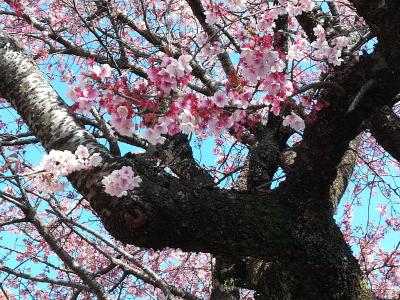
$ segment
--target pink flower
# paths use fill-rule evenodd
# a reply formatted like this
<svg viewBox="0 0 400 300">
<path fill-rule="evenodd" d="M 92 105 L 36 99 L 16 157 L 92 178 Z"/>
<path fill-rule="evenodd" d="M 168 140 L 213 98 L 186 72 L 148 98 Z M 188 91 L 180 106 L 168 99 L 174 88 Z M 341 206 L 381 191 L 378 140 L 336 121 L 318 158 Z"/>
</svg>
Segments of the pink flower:
<svg viewBox="0 0 400 300">
<path fill-rule="evenodd" d="M 128 108 L 125 106 L 122 105 L 117 108 L 117 113 L 119 116 L 119 117 L 123 118 L 127 118 L 127 117 L 129 113 L 129 112 Z"/>
<path fill-rule="evenodd" d="M 143 136 L 150 144 L 154 145 L 159 144 L 163 144 L 165 140 L 165 138 L 161 136 L 161 130 L 158 128 L 153 129 L 151 128 L 147 128 L 144 133 Z"/>
<path fill-rule="evenodd" d="M 216 12 L 212 9 L 207 9 L 204 14 L 205 14 L 206 18 L 206 23 L 210 24 L 208 25 L 213 25 L 219 22 L 219 18 Z"/>
<path fill-rule="evenodd" d="M 99 153 L 94 153 L 89 159 L 89 161 L 90 165 L 94 167 L 99 166 L 102 161 L 102 158 Z"/>
<path fill-rule="evenodd" d="M 243 9 L 245 6 L 246 0 L 227 0 L 227 3 L 231 6 L 233 10 Z"/>
<path fill-rule="evenodd" d="M 177 81 L 176 77 L 172 76 L 171 76 L 169 72 L 173 73 L 175 75 L 175 70 L 172 68 L 168 71 L 165 69 L 150 68 L 148 72 L 149 79 L 159 88 L 165 93 L 168 93 L 172 90 L 176 90 L 177 88 Z"/>
<path fill-rule="evenodd" d="M 381 214 L 379 215 L 384 216 L 386 215 L 386 211 L 387 207 L 385 204 L 378 204 L 377 208 L 375 209 Z"/>
<path fill-rule="evenodd" d="M 313 30 L 316 37 L 321 40 L 325 40 L 325 32 L 324 28 L 320 25 L 317 25 Z"/>
<path fill-rule="evenodd" d="M 350 42 L 349 38 L 345 36 L 341 36 L 334 38 L 332 41 L 332 45 L 336 46 L 339 49 L 341 49 L 348 46 Z"/>
<path fill-rule="evenodd" d="M 133 123 L 131 119 L 127 119 L 124 117 L 122 117 L 117 114 L 111 114 L 111 118 L 112 116 L 110 123 L 121 135 L 128 136 L 133 136 L 131 135 L 135 132 L 135 128 Z"/>
<path fill-rule="evenodd" d="M 87 148 L 88 147 L 82 146 L 84 145 L 79 145 L 76 151 L 75 150 L 75 154 L 78 158 L 85 159 L 89 157 L 89 152 Z"/>
<path fill-rule="evenodd" d="M 229 101 L 229 100 L 224 92 L 216 92 L 212 98 L 213 102 L 217 107 L 221 107 L 221 108 L 227 105 Z"/>
<path fill-rule="evenodd" d="M 101 78 L 107 78 L 111 76 L 111 67 L 107 64 L 105 64 L 101 66 L 97 66 L 97 65 L 93 67 L 92 72 L 97 76 Z"/>
<path fill-rule="evenodd" d="M 127 193 L 128 190 L 132 190 L 138 187 L 142 181 L 142 180 L 139 176 L 135 176 L 134 172 L 130 166 L 124 166 L 119 170 L 114 170 L 110 175 L 103 177 L 102 184 L 104 185 L 106 193 L 112 196 L 121 197 L 128 194 Z"/>
<path fill-rule="evenodd" d="M 90 110 L 93 106 L 94 105 L 94 101 L 88 98 L 84 97 L 78 97 L 80 98 L 76 99 L 76 102 L 78 106 L 78 110 L 81 111 L 86 112 Z"/>
<path fill-rule="evenodd" d="M 195 127 L 194 122 L 195 124 L 195 119 L 193 115 L 189 112 L 191 111 L 185 109 L 179 116 L 179 120 L 180 124 L 179 127 L 183 133 L 189 134 L 190 133 L 195 132 Z"/>
<path fill-rule="evenodd" d="M 183 68 L 186 73 L 190 73 L 192 71 L 192 67 L 190 66 L 190 62 L 192 58 L 190 55 L 181 55 L 178 60 L 178 61 Z"/>
<path fill-rule="evenodd" d="M 295 130 L 298 131 L 302 130 L 305 128 L 305 124 L 302 118 L 299 117 L 299 116 L 292 112 L 291 114 L 285 117 L 282 124 L 285 126 L 289 126 Z"/>
<path fill-rule="evenodd" d="M 77 98 L 76 91 L 75 93 L 75 88 L 71 86 L 69 86 L 67 90 L 66 95 L 68 98 L 72 100 L 76 100 Z"/>
<path fill-rule="evenodd" d="M 282 72 L 286 64 L 279 58 L 278 52 L 274 51 L 267 47 L 264 48 L 259 50 L 243 49 L 241 56 L 241 61 L 243 65 L 243 75 L 245 79 L 251 82 L 255 82 L 259 79 L 263 79 L 267 76 L 269 72 Z"/>
<path fill-rule="evenodd" d="M 87 98 L 92 100 L 99 96 L 99 94 L 100 94 L 98 90 L 90 86 L 86 87 L 87 88 L 82 89 L 82 92 L 83 96 Z"/>
</svg>

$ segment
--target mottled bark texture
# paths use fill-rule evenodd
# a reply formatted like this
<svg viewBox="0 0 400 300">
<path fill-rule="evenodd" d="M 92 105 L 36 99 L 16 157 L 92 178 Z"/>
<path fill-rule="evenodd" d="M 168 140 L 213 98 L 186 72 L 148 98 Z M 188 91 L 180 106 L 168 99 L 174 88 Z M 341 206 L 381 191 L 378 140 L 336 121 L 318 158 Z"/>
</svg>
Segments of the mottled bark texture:
<svg viewBox="0 0 400 300">
<path fill-rule="evenodd" d="M 187 141 L 170 139 L 164 149 L 154 149 L 154 155 L 150 153 L 122 158 L 113 156 L 69 114 L 68 110 L 35 65 L 6 33 L 0 31 L 0 95 L 8 99 L 46 149 L 73 150 L 80 144 L 86 145 L 92 152 L 101 152 L 105 164 L 98 168 L 73 174 L 69 177 L 74 186 L 87 198 L 109 232 L 120 241 L 150 248 L 174 247 L 187 251 L 202 251 L 225 257 L 238 257 L 235 269 L 220 268 L 219 272 L 233 273 L 234 285 L 257 289 L 259 299 L 374 299 L 364 282 L 358 265 L 335 223 L 332 214 L 341 193 L 340 189 L 332 194 L 332 184 L 339 174 L 350 142 L 355 139 L 364 124 L 385 105 L 391 107 L 398 92 L 400 57 L 400 35 L 397 29 L 399 14 L 397 1 L 353 1 L 360 14 L 365 17 L 379 41 L 375 51 L 358 62 L 348 59 L 344 65 L 335 69 L 324 79 L 343 88 L 341 95 L 326 88 L 319 96 L 328 104 L 308 120 L 302 142 L 290 149 L 285 149 L 279 139 L 280 125 L 272 122 L 258 138 L 258 144 L 251 151 L 244 182 L 248 186 L 246 191 L 221 190 L 200 182 L 210 182 L 207 174 L 200 170 L 191 156 Z M 104 176 L 124 165 L 131 167 L 144 179 L 139 189 L 125 197 L 117 198 L 105 194 L 101 182 Z M 257 176 L 251 175 L 260 167 L 250 160 L 262 160 L 260 173 L 264 183 L 281 163 L 279 153 L 287 150 L 295 152 L 294 163 L 286 170 L 287 180 L 273 191 L 256 190 Z M 390 150 L 391 141 L 385 146 L 385 139 L 377 136 L 388 128 L 397 134 L 396 126 L 387 126 L 385 118 L 376 118 L 377 124 L 372 123 L 372 130 L 384 147 Z M 160 158 L 180 177 L 172 177 L 157 166 L 152 155 Z M 196 1 L 188 1 L 198 18 L 204 13 L 195 6 Z M 267 153 L 271 161 L 266 161 L 263 153 Z M 367 82 L 374 82 L 366 89 Z M 177 159 L 172 159 L 174 151 Z M 389 44 L 394 39 L 395 45 Z"/>
<path fill-rule="evenodd" d="M 348 150 L 344 154 L 340 162 L 337 167 L 337 171 L 336 176 L 331 185 L 329 194 L 330 202 L 332 206 L 332 211 L 335 212 L 344 193 L 348 185 L 349 180 L 353 172 L 357 159 L 357 149 L 360 142 L 361 137 L 359 134 L 354 140 L 350 142 Z"/>
<path fill-rule="evenodd" d="M 391 108 L 387 106 L 385 106 L 376 112 L 370 120 L 369 125 L 371 132 L 374 136 L 379 144 L 394 158 L 398 161 L 400 161 L 400 120 L 399 116 L 395 114 Z"/>
<path fill-rule="evenodd" d="M 164 144 L 153 147 L 146 152 L 146 154 L 150 159 L 151 157 L 159 159 L 162 164 L 168 166 L 174 173 L 178 175 L 180 179 L 193 185 L 204 186 L 210 186 L 214 184 L 213 177 L 195 161 L 187 135 L 180 133 L 168 138 Z"/>
</svg>

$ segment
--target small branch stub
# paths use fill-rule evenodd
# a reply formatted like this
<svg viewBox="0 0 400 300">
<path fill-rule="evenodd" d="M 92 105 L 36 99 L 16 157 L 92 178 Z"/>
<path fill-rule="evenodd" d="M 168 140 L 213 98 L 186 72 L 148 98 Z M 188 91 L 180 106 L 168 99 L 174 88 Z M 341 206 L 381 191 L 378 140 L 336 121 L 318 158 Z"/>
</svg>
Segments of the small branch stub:
<svg viewBox="0 0 400 300">
<path fill-rule="evenodd" d="M 134 208 L 129 212 L 125 212 L 124 215 L 124 220 L 127 226 L 128 226 L 133 229 L 138 229 L 142 227 L 146 222 L 147 221 L 147 217 L 143 210 L 139 208 Z"/>
</svg>

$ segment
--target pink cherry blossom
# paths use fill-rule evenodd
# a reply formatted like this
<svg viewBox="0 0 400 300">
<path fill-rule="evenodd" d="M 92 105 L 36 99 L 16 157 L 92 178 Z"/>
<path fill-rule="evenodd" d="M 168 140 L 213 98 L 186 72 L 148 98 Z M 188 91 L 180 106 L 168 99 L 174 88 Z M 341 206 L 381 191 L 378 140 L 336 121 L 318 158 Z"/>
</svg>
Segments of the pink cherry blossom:
<svg viewBox="0 0 400 300">
<path fill-rule="evenodd" d="M 96 65 L 92 67 L 94 68 L 92 70 L 95 75 L 101 78 L 107 78 L 111 76 L 111 67 L 107 64 L 105 64 L 100 66 Z"/>
<path fill-rule="evenodd" d="M 206 21 L 209 25 L 211 25 L 215 24 L 219 22 L 219 18 L 217 13 L 215 9 L 211 8 L 205 11 Z"/>
<path fill-rule="evenodd" d="M 148 128 L 147 128 L 144 133 L 143 136 L 150 144 L 154 145 L 159 144 L 163 144 L 165 140 L 165 139 L 166 138 L 161 136 L 161 131 L 156 129 Z"/>
<path fill-rule="evenodd" d="M 296 114 L 292 112 L 291 114 L 286 116 L 284 119 L 282 124 L 285 126 L 289 126 L 294 129 L 294 130 L 299 131 L 303 130 L 305 128 L 305 124 L 303 119 L 301 118 Z"/>
<path fill-rule="evenodd" d="M 135 176 L 134 172 L 130 166 L 125 166 L 118 170 L 114 170 L 111 174 L 107 176 L 102 180 L 102 184 L 104 185 L 106 193 L 112 196 L 121 197 L 127 195 L 127 191 L 133 190 L 139 186 L 142 180 L 139 176 Z"/>
<path fill-rule="evenodd" d="M 76 171 L 87 169 L 98 166 L 103 161 L 99 153 L 95 153 L 90 156 L 88 148 L 80 144 L 74 154 L 66 149 L 65 151 L 52 150 L 44 156 L 38 166 L 35 167 L 34 176 L 32 176 L 31 183 L 32 188 L 37 189 L 39 192 L 56 193 L 63 191 L 67 184 L 63 179 L 66 176 Z"/>
<path fill-rule="evenodd" d="M 213 103 L 218 107 L 223 107 L 227 105 L 228 105 L 229 101 L 225 93 L 221 92 L 216 92 L 212 98 Z"/>
<path fill-rule="evenodd" d="M 84 146 L 83 145 L 79 145 L 76 151 L 75 152 L 75 156 L 79 158 L 80 159 L 87 159 L 89 157 L 89 153 L 88 149 Z"/>
</svg>

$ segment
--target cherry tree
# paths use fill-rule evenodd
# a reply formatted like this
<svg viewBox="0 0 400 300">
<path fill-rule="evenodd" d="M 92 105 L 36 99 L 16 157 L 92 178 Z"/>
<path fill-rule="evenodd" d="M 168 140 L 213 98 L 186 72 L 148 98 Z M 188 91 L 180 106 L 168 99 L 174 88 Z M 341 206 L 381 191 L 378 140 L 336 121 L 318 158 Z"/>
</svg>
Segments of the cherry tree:
<svg viewBox="0 0 400 300">
<path fill-rule="evenodd" d="M 358 299 L 397 298 L 400 293 L 400 242 L 384 248 L 384 242 L 395 240 L 400 229 L 398 174 L 400 157 L 400 120 L 398 114 L 400 66 L 400 3 L 395 0 L 376 1 L 358 0 L 329 1 L 297 0 L 260 1 L 155 0 L 4 0 L 0 7 L 0 102 L 2 119 L 0 123 L 0 168 L 1 294 L 4 299 L 299 299 Z M 34 161 L 38 152 L 46 152 L 40 162 Z"/>
</svg>

